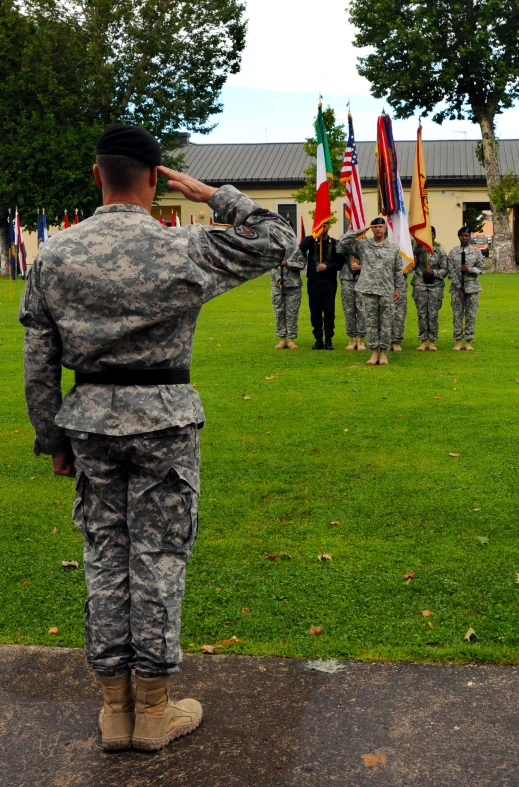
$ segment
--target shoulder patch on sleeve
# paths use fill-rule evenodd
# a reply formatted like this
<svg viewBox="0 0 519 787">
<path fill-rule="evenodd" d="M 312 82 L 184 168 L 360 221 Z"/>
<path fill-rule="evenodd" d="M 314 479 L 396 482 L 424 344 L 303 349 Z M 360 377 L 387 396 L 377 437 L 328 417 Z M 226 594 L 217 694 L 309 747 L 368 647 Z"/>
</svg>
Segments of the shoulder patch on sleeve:
<svg viewBox="0 0 519 787">
<path fill-rule="evenodd" d="M 258 238 L 258 233 L 253 229 L 244 225 L 239 226 L 235 227 L 235 234 L 239 236 L 248 239 L 253 240 Z"/>
</svg>

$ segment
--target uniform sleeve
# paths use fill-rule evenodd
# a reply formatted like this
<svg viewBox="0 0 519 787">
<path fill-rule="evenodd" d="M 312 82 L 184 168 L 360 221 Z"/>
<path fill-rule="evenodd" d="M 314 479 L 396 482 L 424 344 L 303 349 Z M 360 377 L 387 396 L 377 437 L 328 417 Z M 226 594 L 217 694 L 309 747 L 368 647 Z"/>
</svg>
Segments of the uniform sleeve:
<svg viewBox="0 0 519 787">
<path fill-rule="evenodd" d="M 57 328 L 46 306 L 42 285 L 42 261 L 37 257 L 30 271 L 20 306 L 19 319 L 25 329 L 24 354 L 24 384 L 28 414 L 35 431 L 34 451 L 37 456 L 42 453 L 54 455 L 68 451 L 71 445 L 62 428 L 56 426 L 54 422 L 62 402 L 61 377 L 62 369 L 61 365 L 62 349 L 61 339 Z"/>
<path fill-rule="evenodd" d="M 458 279 L 456 262 L 452 250 L 447 257 L 447 275 L 450 280 Z"/>
<path fill-rule="evenodd" d="M 361 262 L 362 247 L 362 243 L 356 239 L 362 234 L 362 231 L 352 231 L 345 234 L 340 238 L 337 244 L 337 252 L 342 255 L 353 255 Z"/>
<path fill-rule="evenodd" d="M 222 225 L 198 226 L 189 239 L 188 249 L 190 258 L 205 273 L 203 289 L 203 300 L 207 301 L 247 281 L 262 275 L 291 257 L 296 247 L 296 238 L 290 225 L 278 214 L 262 208 L 232 186 L 222 186 L 211 198 L 209 204 L 221 221 Z"/>
<path fill-rule="evenodd" d="M 483 274 L 485 270 L 485 262 L 482 254 L 479 249 L 475 249 L 476 255 L 476 259 L 471 262 L 467 262 L 468 271 L 468 275 L 473 275 L 478 276 Z"/>
<path fill-rule="evenodd" d="M 394 287 L 395 291 L 402 292 L 406 286 L 404 276 L 402 269 L 402 259 L 398 247 L 395 252 L 394 265 Z"/>
<path fill-rule="evenodd" d="M 289 269 L 296 271 L 300 271 L 304 269 L 306 265 L 306 260 L 298 248 L 293 255 L 292 255 L 288 261 L 288 265 Z"/>
<path fill-rule="evenodd" d="M 435 278 L 442 280 L 447 276 L 448 270 L 447 256 L 445 251 L 441 248 L 439 251 L 440 258 L 439 261 L 439 267 L 433 271 Z"/>
<path fill-rule="evenodd" d="M 313 244 L 313 237 L 310 235 L 305 237 L 305 239 L 301 242 L 299 246 L 299 250 L 306 259 L 306 256 L 310 250 Z"/>
</svg>

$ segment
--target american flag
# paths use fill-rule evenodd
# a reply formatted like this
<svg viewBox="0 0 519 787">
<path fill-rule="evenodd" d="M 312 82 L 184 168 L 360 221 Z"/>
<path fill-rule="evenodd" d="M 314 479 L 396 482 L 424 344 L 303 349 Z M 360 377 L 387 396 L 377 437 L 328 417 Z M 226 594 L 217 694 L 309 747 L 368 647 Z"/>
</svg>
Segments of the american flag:
<svg viewBox="0 0 519 787">
<path fill-rule="evenodd" d="M 358 171 L 358 160 L 353 127 L 352 115 L 348 112 L 348 136 L 347 147 L 344 156 L 343 166 L 341 172 L 340 181 L 345 184 L 346 197 L 345 206 L 345 214 L 350 223 L 350 231 L 362 229 L 366 226 L 366 222 L 364 212 L 360 179 Z"/>
</svg>

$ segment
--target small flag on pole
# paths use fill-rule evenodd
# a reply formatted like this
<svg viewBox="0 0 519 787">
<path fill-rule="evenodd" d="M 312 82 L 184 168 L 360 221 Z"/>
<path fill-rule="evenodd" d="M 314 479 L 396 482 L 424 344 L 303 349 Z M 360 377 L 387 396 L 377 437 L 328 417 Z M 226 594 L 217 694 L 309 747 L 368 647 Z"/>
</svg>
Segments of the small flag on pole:
<svg viewBox="0 0 519 787">
<path fill-rule="evenodd" d="M 70 223 L 68 215 L 68 212 L 65 208 L 64 215 L 64 229 L 66 229 L 70 227 Z"/>
<path fill-rule="evenodd" d="M 305 227 L 303 217 L 301 215 L 300 222 L 300 242 L 304 242 L 302 241 L 306 238 L 306 234 Z"/>
<path fill-rule="evenodd" d="M 180 218 L 177 212 L 175 215 L 175 225 L 176 227 L 180 227 L 182 226 L 181 223 Z"/>
<path fill-rule="evenodd" d="M 349 222 L 349 229 L 352 231 L 363 229 L 366 225 L 359 172 L 357 151 L 355 142 L 352 115 L 348 112 L 348 139 L 340 179 L 341 183 L 345 184 L 345 215 Z"/>
<path fill-rule="evenodd" d="M 320 101 L 318 105 L 317 130 L 317 162 L 316 185 L 316 205 L 312 230 L 312 234 L 315 239 L 319 238 L 323 231 L 323 227 L 324 223 L 329 222 L 332 217 L 329 192 L 329 183 L 333 181 L 333 171 L 322 110 L 322 102 Z"/>
<path fill-rule="evenodd" d="M 80 221 L 78 213 L 78 209 L 76 207 L 75 211 L 74 220 L 74 224 L 79 224 Z"/>
<path fill-rule="evenodd" d="M 43 207 L 41 221 L 42 239 L 42 243 L 46 242 L 48 239 L 48 233 L 46 217 L 45 209 Z"/>
<path fill-rule="evenodd" d="M 160 214 L 159 221 L 161 225 L 166 226 L 167 226 L 167 222 L 165 221 L 163 217 L 162 210 L 160 210 Z"/>
<path fill-rule="evenodd" d="M 16 244 L 15 225 L 11 210 L 9 207 L 8 214 L 8 232 L 9 254 L 9 270 L 10 280 L 12 281 L 16 280 L 18 266 Z"/>
<path fill-rule="evenodd" d="M 410 198 L 409 225 L 409 230 L 415 241 L 426 249 L 431 255 L 433 252 L 433 245 L 428 196 L 427 180 L 422 143 L 422 127 L 420 123 L 417 133 L 417 139 L 415 159 Z"/>
<path fill-rule="evenodd" d="M 18 263 L 19 268 L 22 275 L 25 278 L 27 268 L 26 261 L 26 251 L 23 239 L 22 228 L 18 211 L 16 208 L 15 221 L 15 241 L 17 249 Z"/>
</svg>

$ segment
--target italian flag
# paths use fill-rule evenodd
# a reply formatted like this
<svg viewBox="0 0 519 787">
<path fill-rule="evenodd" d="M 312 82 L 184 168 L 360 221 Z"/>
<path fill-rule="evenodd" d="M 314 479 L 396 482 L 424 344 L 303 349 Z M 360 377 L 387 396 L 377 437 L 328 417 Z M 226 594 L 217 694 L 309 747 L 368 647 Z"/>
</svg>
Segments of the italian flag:
<svg viewBox="0 0 519 787">
<path fill-rule="evenodd" d="M 316 205 L 312 230 L 312 236 L 316 239 L 322 234 L 323 228 L 323 224 L 331 220 L 332 216 L 329 193 L 329 183 L 333 181 L 333 175 L 332 166 L 322 111 L 322 103 L 320 102 L 318 106 L 317 129 L 317 164 L 316 187 Z"/>
</svg>

